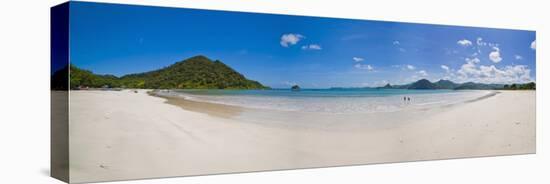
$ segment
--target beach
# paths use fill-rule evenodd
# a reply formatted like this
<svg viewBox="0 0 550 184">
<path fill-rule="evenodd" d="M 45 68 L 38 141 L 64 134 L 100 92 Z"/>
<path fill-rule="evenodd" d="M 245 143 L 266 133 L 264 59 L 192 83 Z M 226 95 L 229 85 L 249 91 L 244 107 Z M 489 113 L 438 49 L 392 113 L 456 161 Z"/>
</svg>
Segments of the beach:
<svg viewBox="0 0 550 184">
<path fill-rule="evenodd" d="M 428 160 L 535 153 L 535 91 L 498 91 L 486 97 L 444 107 L 421 109 L 405 109 L 398 112 L 383 112 L 364 114 L 328 114 L 284 112 L 242 108 L 226 105 L 192 101 L 150 95 L 147 90 L 91 91 L 70 91 L 69 143 L 70 173 L 70 182 L 83 182 L 212 174 L 336 166 Z"/>
</svg>

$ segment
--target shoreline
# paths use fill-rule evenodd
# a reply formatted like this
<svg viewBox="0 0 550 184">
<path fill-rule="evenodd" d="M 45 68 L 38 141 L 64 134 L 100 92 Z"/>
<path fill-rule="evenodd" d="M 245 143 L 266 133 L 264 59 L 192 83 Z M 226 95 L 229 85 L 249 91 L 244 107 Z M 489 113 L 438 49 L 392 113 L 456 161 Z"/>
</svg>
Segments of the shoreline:
<svg viewBox="0 0 550 184">
<path fill-rule="evenodd" d="M 401 103 L 400 106 L 405 108 L 400 109 L 396 110 L 384 111 L 349 112 L 338 113 L 326 112 L 311 111 L 291 110 L 285 110 L 270 108 L 263 107 L 261 108 L 239 105 L 217 101 L 200 100 L 195 97 L 206 96 L 211 96 L 209 95 L 200 95 L 190 94 L 186 92 L 179 92 L 171 90 L 163 90 L 159 91 L 155 90 L 151 90 L 148 94 L 152 95 L 150 96 L 160 97 L 168 100 L 170 104 L 176 105 L 180 104 L 180 106 L 187 104 L 193 106 L 192 104 L 203 104 L 206 106 L 214 106 L 219 105 L 220 108 L 231 108 L 236 110 L 234 111 L 253 110 L 260 110 L 284 112 L 311 113 L 316 115 L 329 113 L 342 115 L 359 114 L 379 113 L 383 112 L 392 113 L 397 113 L 400 111 L 407 110 L 407 108 L 414 108 L 423 109 L 422 106 L 436 104 L 442 104 L 444 105 L 429 107 L 432 108 L 443 107 L 452 105 L 472 102 L 483 99 L 488 98 L 500 93 L 498 90 L 459 90 L 462 92 L 484 92 L 488 93 L 473 99 L 461 101 L 457 101 L 450 103 L 445 101 L 441 101 L 422 103 L 415 104 L 413 103 Z M 399 99 L 403 96 L 414 95 L 426 96 L 424 95 L 431 95 L 429 94 L 406 94 L 390 95 L 386 97 L 392 96 Z M 197 110 L 197 112 L 210 113 L 214 113 L 209 110 L 207 111 L 201 111 L 201 109 L 189 108 L 190 110 Z M 365 97 L 368 98 L 387 98 L 385 97 Z M 329 98 L 342 98 L 340 97 L 335 96 L 333 97 L 326 97 Z M 184 94 L 189 96 L 181 96 Z M 188 108 L 188 107 L 183 106 L 183 108 Z M 345 96 L 343 98 L 350 98 Z M 247 98 L 244 95 L 243 98 Z"/>
<path fill-rule="evenodd" d="M 70 91 L 70 161 L 71 181 L 79 182 L 196 175 L 336 166 L 417 161 L 501 155 L 526 154 L 535 152 L 535 91 L 504 91 L 484 99 L 450 107 L 399 113 L 381 113 L 362 115 L 332 115 L 275 113 L 271 111 L 223 108 L 217 105 L 187 102 L 175 105 L 168 99 L 149 95 L 146 90 L 124 91 Z M 207 113 L 194 111 L 190 108 L 222 111 Z"/>
<path fill-rule="evenodd" d="M 355 129 L 377 123 L 368 123 L 371 122 L 384 122 L 385 126 L 397 124 L 404 119 L 408 119 L 412 121 L 416 121 L 422 118 L 421 115 L 440 113 L 445 111 L 453 107 L 475 102 L 496 96 L 502 92 L 490 90 L 481 90 L 488 93 L 474 99 L 458 102 L 451 104 L 443 104 L 435 107 L 407 106 L 397 111 L 336 114 L 317 112 L 284 111 L 273 109 L 260 109 L 210 102 L 193 100 L 178 96 L 168 95 L 164 95 L 151 91 L 147 93 L 154 97 L 165 99 L 165 103 L 176 106 L 184 110 L 206 114 L 220 118 L 224 118 L 247 123 L 254 123 L 272 126 L 281 127 L 319 129 L 320 126 L 324 129 L 343 131 L 356 131 Z"/>
</svg>

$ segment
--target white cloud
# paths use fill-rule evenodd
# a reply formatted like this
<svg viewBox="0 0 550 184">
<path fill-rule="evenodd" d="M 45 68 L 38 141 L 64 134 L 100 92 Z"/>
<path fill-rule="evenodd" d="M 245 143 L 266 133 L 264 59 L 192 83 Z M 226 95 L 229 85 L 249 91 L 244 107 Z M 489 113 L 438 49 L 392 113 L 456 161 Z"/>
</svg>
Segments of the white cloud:
<svg viewBox="0 0 550 184">
<path fill-rule="evenodd" d="M 482 38 L 480 37 L 479 36 L 476 40 L 476 44 L 479 46 L 486 46 L 487 44 L 487 42 L 484 42 Z"/>
<path fill-rule="evenodd" d="M 489 54 L 489 59 L 495 63 L 498 63 L 503 60 L 502 59 L 500 52 L 500 49 L 497 47 L 493 47 L 493 51 Z"/>
<path fill-rule="evenodd" d="M 518 65 L 506 66 L 502 68 L 498 68 L 493 65 L 488 66 L 482 65 L 476 65 L 480 62 L 475 62 L 477 58 L 472 59 L 467 59 L 465 64 L 464 64 L 455 72 L 449 72 L 446 78 L 453 80 L 457 82 L 469 82 L 492 83 L 504 84 L 517 83 L 524 83 L 533 81 L 530 75 L 530 69 L 525 65 Z"/>
<path fill-rule="evenodd" d="M 374 68 L 370 65 L 366 64 L 362 64 L 358 63 L 354 65 L 355 68 L 362 69 L 370 71 L 374 70 Z"/>
<path fill-rule="evenodd" d="M 364 58 L 358 57 L 354 57 L 352 58 L 355 62 L 359 62 L 364 61 Z"/>
<path fill-rule="evenodd" d="M 476 57 L 472 58 L 465 58 L 465 61 L 468 63 L 475 63 L 473 64 L 478 63 L 480 62 L 480 59 Z"/>
<path fill-rule="evenodd" d="M 399 48 L 399 51 L 402 52 L 406 52 L 406 49 L 402 48 Z"/>
<path fill-rule="evenodd" d="M 393 41 L 393 43 L 391 44 L 396 45 L 400 45 L 400 42 L 398 41 Z"/>
<path fill-rule="evenodd" d="M 298 42 L 304 38 L 306 38 L 302 35 L 293 33 L 288 33 L 290 34 L 282 34 L 280 42 L 281 46 L 285 47 L 289 47 L 289 46 L 297 44 Z"/>
<path fill-rule="evenodd" d="M 413 71 L 417 69 L 418 68 L 412 65 L 408 64 L 406 65 L 391 65 L 392 68 L 399 68 L 404 71 Z"/>
<path fill-rule="evenodd" d="M 301 47 L 303 50 L 320 50 L 322 49 L 320 45 L 316 44 L 312 44 L 308 45 L 305 45 Z"/>
<path fill-rule="evenodd" d="M 479 37 L 476 40 L 476 47 L 473 48 L 477 49 L 477 53 L 472 54 L 472 56 L 476 56 L 480 54 L 482 54 L 482 49 L 487 46 L 488 47 L 492 48 L 497 51 L 496 52 L 494 51 L 493 55 L 495 56 L 494 58 L 495 60 L 492 59 L 492 61 L 496 63 L 503 59 L 500 56 L 499 48 L 499 44 L 498 43 L 494 43 L 488 42 L 483 41 L 483 38 Z M 496 57 L 497 56 L 499 57 Z"/>
<path fill-rule="evenodd" d="M 483 52 L 480 52 L 486 48 L 491 50 L 488 55 L 489 58 L 492 63 L 499 63 L 503 60 L 501 51 L 498 43 L 485 42 L 482 37 L 478 37 L 472 45 L 473 49 L 478 50 L 469 57 L 464 58 L 465 62 L 458 70 L 454 70 L 444 64 L 440 66 L 445 72 L 442 78 L 455 81 L 460 83 L 467 82 L 490 83 L 497 84 L 525 83 L 535 81 L 531 76 L 531 69 L 526 65 L 513 65 L 498 67 L 493 64 L 487 65 L 479 64 L 482 62 L 479 58 Z M 470 44 L 466 41 L 461 40 L 456 43 L 463 46 Z M 523 56 L 517 54 L 513 57 L 517 60 L 522 60 Z M 531 47 L 537 47 L 534 40 Z M 416 75 L 418 75 L 417 71 Z"/>
<path fill-rule="evenodd" d="M 458 44 L 465 47 L 470 46 L 473 44 L 470 40 L 465 39 L 457 41 L 457 45 Z"/>
<path fill-rule="evenodd" d="M 467 62 L 467 63 L 462 65 L 461 67 L 457 72 L 458 74 L 464 78 L 468 78 L 472 76 L 476 77 L 479 76 L 479 72 L 480 73 L 477 69 L 475 63 L 471 62 Z"/>
<path fill-rule="evenodd" d="M 478 67 L 472 63 L 467 63 L 462 65 L 461 69 L 457 71 L 458 82 L 470 82 L 493 83 L 509 84 L 512 83 L 524 83 L 533 81 L 530 76 L 530 69 L 525 65 L 507 66 L 503 68 L 498 68 L 493 65 L 487 66 L 482 65 Z"/>
<path fill-rule="evenodd" d="M 416 73 L 423 77 L 429 76 L 428 75 L 428 73 L 424 70 L 421 70 L 417 72 Z"/>
<path fill-rule="evenodd" d="M 535 40 L 531 43 L 530 47 L 531 49 L 536 50 L 536 40 Z"/>
<path fill-rule="evenodd" d="M 441 65 L 441 67 L 444 71 L 445 70 L 446 73 L 449 73 L 450 72 L 450 68 L 449 67 L 445 65 Z"/>
</svg>

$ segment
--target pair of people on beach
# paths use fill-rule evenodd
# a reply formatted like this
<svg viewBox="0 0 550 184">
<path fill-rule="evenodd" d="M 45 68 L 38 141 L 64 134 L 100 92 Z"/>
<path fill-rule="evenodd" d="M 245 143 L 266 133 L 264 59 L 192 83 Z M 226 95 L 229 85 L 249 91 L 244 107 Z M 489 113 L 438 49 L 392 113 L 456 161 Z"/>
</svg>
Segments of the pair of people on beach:
<svg viewBox="0 0 550 184">
<path fill-rule="evenodd" d="M 410 102 L 410 97 L 408 97 L 404 96 L 403 98 L 404 102 Z"/>
</svg>

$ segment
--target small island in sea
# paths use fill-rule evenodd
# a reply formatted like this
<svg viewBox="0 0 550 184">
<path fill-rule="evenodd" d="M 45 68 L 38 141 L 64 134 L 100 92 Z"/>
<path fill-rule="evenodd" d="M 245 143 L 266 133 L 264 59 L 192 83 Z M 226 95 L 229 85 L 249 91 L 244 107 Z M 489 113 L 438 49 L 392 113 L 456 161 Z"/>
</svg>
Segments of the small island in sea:
<svg viewBox="0 0 550 184">
<path fill-rule="evenodd" d="M 85 2 L 71 2 L 70 37 L 70 56 L 67 63 L 52 63 L 52 104 L 60 104 L 68 110 L 68 126 L 58 132 L 68 132 L 70 182 L 88 182 L 274 170 L 492 156 L 536 153 L 536 39 L 534 31 L 432 25 L 260 14 L 89 3 Z M 65 101 L 57 96 L 68 95 Z"/>
</svg>

